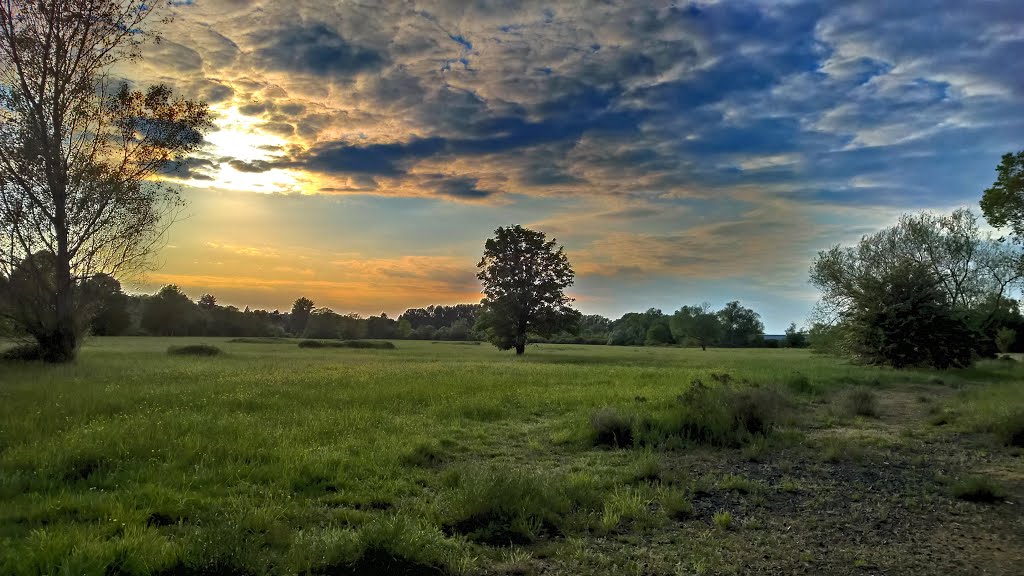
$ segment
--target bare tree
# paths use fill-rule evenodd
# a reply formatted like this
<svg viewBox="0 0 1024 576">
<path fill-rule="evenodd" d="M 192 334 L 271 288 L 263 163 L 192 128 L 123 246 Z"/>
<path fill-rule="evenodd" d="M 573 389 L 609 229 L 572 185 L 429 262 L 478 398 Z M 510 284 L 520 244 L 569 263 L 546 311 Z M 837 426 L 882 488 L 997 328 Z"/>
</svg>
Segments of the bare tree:
<svg viewBox="0 0 1024 576">
<path fill-rule="evenodd" d="M 141 44 L 153 37 L 142 32 L 144 23 L 154 18 L 159 3 L 125 0 L 0 0 L 0 265 L 0 310 L 37 341 L 42 358 L 52 362 L 74 359 L 87 317 L 81 286 L 99 273 L 115 276 L 143 266 L 180 201 L 175 189 L 157 178 L 202 143 L 202 133 L 212 125 L 207 104 L 173 97 L 168 86 L 158 85 L 141 92 L 110 76 L 113 64 L 139 59 Z"/>
</svg>

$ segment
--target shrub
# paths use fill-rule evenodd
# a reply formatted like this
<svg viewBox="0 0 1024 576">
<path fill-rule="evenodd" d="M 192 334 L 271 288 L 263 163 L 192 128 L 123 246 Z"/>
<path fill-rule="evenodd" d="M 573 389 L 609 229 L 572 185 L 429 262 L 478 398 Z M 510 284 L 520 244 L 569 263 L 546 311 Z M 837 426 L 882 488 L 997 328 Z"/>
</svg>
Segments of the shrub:
<svg viewBox="0 0 1024 576">
<path fill-rule="evenodd" d="M 805 375 L 800 373 L 793 373 L 785 382 L 787 388 L 793 392 L 799 394 L 808 394 L 813 393 L 815 389 L 809 378 Z"/>
<path fill-rule="evenodd" d="M 616 409 L 608 407 L 594 412 L 591 416 L 590 421 L 593 445 L 598 446 L 610 446 L 616 448 L 624 448 L 631 447 L 634 442 L 634 418 L 620 414 Z"/>
<path fill-rule="evenodd" d="M 492 545 L 525 544 L 532 542 L 545 533 L 557 533 L 564 514 L 571 508 L 572 503 L 557 487 L 549 476 L 534 475 L 518 469 L 496 468 L 472 470 L 458 479 L 458 484 L 443 514 L 443 527 L 448 531 L 464 535 L 475 541 Z"/>
<path fill-rule="evenodd" d="M 279 337 L 243 337 L 241 338 L 235 338 L 228 340 L 228 343 L 260 344 L 275 344 L 287 341 L 285 338 Z"/>
<path fill-rule="evenodd" d="M 1005 492 L 989 478 L 980 476 L 974 476 L 959 482 L 953 485 L 952 490 L 953 496 L 958 499 L 966 501 L 984 503 L 989 503 L 1001 501 L 1005 498 Z"/>
<path fill-rule="evenodd" d="M 42 350 L 35 344 L 20 344 L 3 351 L 0 355 L 0 360 L 29 362 L 42 360 Z"/>
<path fill-rule="evenodd" d="M 645 419 L 640 428 L 640 441 L 644 444 L 661 444 L 672 438 L 719 446 L 742 446 L 757 437 L 767 435 L 779 423 L 786 406 L 786 400 L 777 392 L 766 388 L 737 388 L 730 386 L 705 387 L 700 381 L 695 381 L 687 392 L 678 397 L 679 404 L 668 412 L 656 417 Z"/>
<path fill-rule="evenodd" d="M 325 341 L 323 340 L 303 340 L 298 343 L 299 348 L 342 348 L 365 349 L 395 349 L 395 345 L 389 341 L 355 340 Z"/>
<path fill-rule="evenodd" d="M 877 395 L 871 390 L 865 387 L 857 387 L 848 391 L 843 398 L 843 408 L 847 414 L 853 416 L 878 417 L 878 404 Z"/>
<path fill-rule="evenodd" d="M 167 353 L 171 355 L 194 356 L 216 356 L 222 353 L 221 349 L 213 345 L 201 344 L 193 344 L 195 345 L 172 346 L 167 349 Z"/>
</svg>

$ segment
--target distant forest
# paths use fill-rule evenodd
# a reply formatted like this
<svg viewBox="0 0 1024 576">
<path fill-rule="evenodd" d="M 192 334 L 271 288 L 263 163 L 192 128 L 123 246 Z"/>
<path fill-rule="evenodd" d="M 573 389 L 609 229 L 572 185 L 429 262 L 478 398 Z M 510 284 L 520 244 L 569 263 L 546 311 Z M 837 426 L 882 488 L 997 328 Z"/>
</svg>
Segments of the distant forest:
<svg viewBox="0 0 1024 576">
<path fill-rule="evenodd" d="M 97 295 L 99 303 L 91 322 L 90 333 L 100 336 L 135 335 L 169 336 L 298 337 L 314 339 L 389 339 L 483 341 L 485 335 L 474 328 L 480 304 L 433 305 L 423 308 L 410 308 L 395 319 L 385 314 L 363 317 L 357 314 L 342 314 L 316 304 L 308 298 L 299 298 L 288 312 L 245 309 L 220 305 L 215 296 L 206 293 L 194 301 L 174 285 L 167 285 L 153 295 L 125 294 L 116 280 L 106 275 L 91 280 L 90 291 Z M 759 314 L 733 301 L 717 312 L 703 307 L 684 307 L 673 315 L 654 308 L 641 312 L 630 312 L 615 320 L 598 315 L 583 315 L 574 333 L 564 332 L 549 338 L 531 336 L 530 343 L 561 343 L 607 345 L 698 345 L 732 347 L 802 347 L 807 345 L 807 335 L 793 324 L 782 339 L 765 339 Z"/>
</svg>

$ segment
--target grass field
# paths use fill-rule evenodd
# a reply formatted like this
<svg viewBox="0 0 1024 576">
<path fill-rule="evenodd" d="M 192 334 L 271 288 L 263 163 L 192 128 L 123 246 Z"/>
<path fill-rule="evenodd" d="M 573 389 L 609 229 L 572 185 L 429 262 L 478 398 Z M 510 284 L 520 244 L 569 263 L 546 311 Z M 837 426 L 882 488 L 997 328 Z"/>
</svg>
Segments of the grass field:
<svg viewBox="0 0 1024 576">
<path fill-rule="evenodd" d="M 73 366 L 0 363 L 0 574 L 23 574 L 1019 574 L 1024 562 L 1024 363 L 986 360 L 973 369 L 940 373 L 857 367 L 799 350 L 707 350 L 538 345 L 520 359 L 486 345 L 399 341 L 394 349 L 300 348 L 294 340 L 231 342 L 221 339 L 112 338 L 91 340 Z M 169 346 L 212 343 L 225 352 L 216 356 L 169 355 Z"/>
</svg>

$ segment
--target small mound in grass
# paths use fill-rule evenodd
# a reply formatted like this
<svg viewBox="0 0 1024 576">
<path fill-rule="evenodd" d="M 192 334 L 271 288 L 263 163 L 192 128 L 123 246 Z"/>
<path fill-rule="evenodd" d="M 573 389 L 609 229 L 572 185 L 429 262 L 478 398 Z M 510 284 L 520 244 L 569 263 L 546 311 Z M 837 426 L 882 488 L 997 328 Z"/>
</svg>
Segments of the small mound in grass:
<svg viewBox="0 0 1024 576">
<path fill-rule="evenodd" d="M 389 341 L 355 340 L 334 341 L 312 340 L 303 340 L 298 343 L 299 348 L 342 348 L 365 349 L 396 349 L 395 345 Z"/>
<path fill-rule="evenodd" d="M 42 359 L 42 354 L 40 348 L 34 344 L 21 344 L 3 351 L 0 355 L 0 360 L 9 361 L 16 361 L 27 362 L 38 361 Z"/>
<path fill-rule="evenodd" d="M 241 338 L 235 338 L 228 340 L 228 343 L 260 344 L 273 344 L 285 342 L 286 338 L 274 337 L 243 337 Z"/>
<path fill-rule="evenodd" d="M 168 348 L 167 353 L 171 355 L 190 356 L 204 356 L 208 357 L 222 354 L 222 350 L 216 346 L 204 344 L 194 344 L 196 345 L 173 346 Z"/>
</svg>

